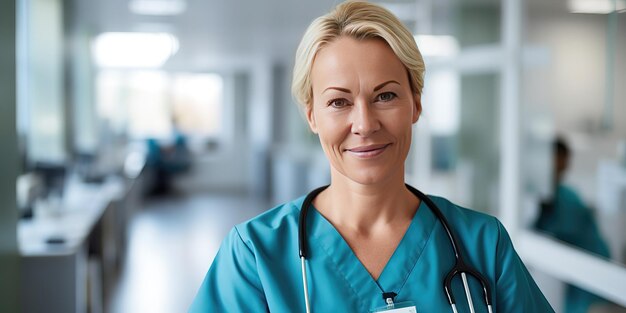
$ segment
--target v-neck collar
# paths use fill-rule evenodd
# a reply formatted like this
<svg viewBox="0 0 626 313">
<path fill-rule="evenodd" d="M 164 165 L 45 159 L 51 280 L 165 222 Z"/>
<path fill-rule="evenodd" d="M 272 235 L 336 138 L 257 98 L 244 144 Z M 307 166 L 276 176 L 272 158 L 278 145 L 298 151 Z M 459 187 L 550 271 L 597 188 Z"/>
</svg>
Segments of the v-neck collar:
<svg viewBox="0 0 626 313">
<path fill-rule="evenodd" d="M 370 307 L 373 302 L 383 304 L 382 292 L 394 292 L 398 294 L 406 282 L 417 261 L 420 257 L 434 226 L 435 216 L 422 200 L 412 220 L 403 237 L 385 266 L 378 279 L 374 279 L 356 256 L 345 240 L 332 224 L 312 206 L 310 212 L 310 217 L 307 223 L 310 230 L 309 241 L 312 245 L 317 245 L 320 249 L 312 249 L 311 258 L 319 257 L 329 259 L 338 270 L 338 274 L 342 275 L 358 297 L 360 301 L 364 301 L 366 306 Z M 315 253 L 323 251 L 323 254 Z M 375 295 L 375 299 L 370 299 Z"/>
</svg>

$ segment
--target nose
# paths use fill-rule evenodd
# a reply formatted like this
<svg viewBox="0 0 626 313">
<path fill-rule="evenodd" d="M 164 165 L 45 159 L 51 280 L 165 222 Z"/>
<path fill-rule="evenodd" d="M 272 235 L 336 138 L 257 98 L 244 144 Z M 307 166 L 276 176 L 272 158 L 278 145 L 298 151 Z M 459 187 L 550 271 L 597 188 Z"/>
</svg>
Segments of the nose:
<svg viewBox="0 0 626 313">
<path fill-rule="evenodd" d="M 365 137 L 367 137 L 374 133 L 380 129 L 381 125 L 376 112 L 370 105 L 367 101 L 360 100 L 355 103 L 353 111 L 351 113 L 352 126 L 351 130 L 353 134 L 359 135 Z"/>
</svg>

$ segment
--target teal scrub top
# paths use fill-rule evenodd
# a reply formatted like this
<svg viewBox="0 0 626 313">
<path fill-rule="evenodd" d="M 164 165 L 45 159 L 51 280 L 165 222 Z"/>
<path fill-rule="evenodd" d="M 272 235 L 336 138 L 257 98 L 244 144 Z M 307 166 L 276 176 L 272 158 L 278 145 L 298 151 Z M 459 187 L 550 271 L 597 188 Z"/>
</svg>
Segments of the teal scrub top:
<svg viewBox="0 0 626 313">
<path fill-rule="evenodd" d="M 369 312 L 385 305 L 382 292 L 396 292 L 396 303 L 411 301 L 419 312 L 453 312 L 444 293 L 443 280 L 455 263 L 451 244 L 440 221 L 422 200 L 407 231 L 378 279 L 374 280 L 336 229 L 314 208 L 310 209 L 307 220 L 309 255 L 306 263 L 311 312 Z M 301 267 L 298 249 L 298 219 L 304 196 L 296 200 L 279 206 L 235 227 L 223 242 L 188 312 L 305 312 Z M 442 198 L 430 196 L 449 221 L 452 231 L 456 233 L 461 242 L 461 250 L 466 258 L 491 283 L 493 312 L 554 312 L 515 251 L 508 235 L 501 223 L 494 217 L 457 206 Z M 482 289 L 476 280 L 468 278 L 476 312 L 487 312 Z M 459 274 L 452 286 L 456 299 L 458 312 L 469 312 Z"/>
</svg>

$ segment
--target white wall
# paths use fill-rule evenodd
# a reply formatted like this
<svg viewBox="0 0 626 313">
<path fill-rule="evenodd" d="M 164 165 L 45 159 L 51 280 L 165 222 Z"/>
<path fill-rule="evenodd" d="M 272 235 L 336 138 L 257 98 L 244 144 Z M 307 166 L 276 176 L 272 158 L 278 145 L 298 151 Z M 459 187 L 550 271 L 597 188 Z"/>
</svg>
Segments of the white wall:
<svg viewBox="0 0 626 313">
<path fill-rule="evenodd" d="M 551 109 L 557 128 L 561 130 L 579 130 L 585 125 L 596 122 L 601 115 L 604 101 L 605 39 L 603 35 L 602 20 L 599 16 L 591 15 L 575 15 L 571 14 L 564 17 L 546 17 L 529 22 L 528 36 L 531 42 L 541 45 L 545 45 L 550 49 L 551 59 L 549 65 L 536 70 L 537 75 L 527 83 L 533 92 L 529 96 L 535 95 L 546 107 Z"/>
<path fill-rule="evenodd" d="M 249 139 L 246 130 L 246 111 L 249 99 L 249 78 L 247 73 L 230 73 L 224 75 L 224 95 L 225 107 L 224 114 L 225 140 L 219 144 L 217 151 L 196 156 L 191 173 L 181 178 L 178 183 L 184 190 L 229 190 L 240 191 L 247 188 L 249 170 L 248 157 L 250 152 Z"/>
<path fill-rule="evenodd" d="M 572 132 L 598 128 L 604 110 L 606 75 L 606 45 L 607 15 L 560 13 L 549 11 L 545 13 L 530 11 L 527 25 L 526 42 L 530 45 L 536 45 L 548 48 L 550 55 L 550 60 L 547 66 L 536 67 L 525 72 L 525 91 L 524 97 L 527 104 L 546 107 L 554 117 L 556 129 L 565 132 Z M 626 80 L 626 59 L 623 55 L 626 51 L 626 18 L 622 17 L 618 27 L 615 75 L 615 107 L 614 116 L 615 133 L 626 134 L 626 92 L 622 86 Z"/>
<path fill-rule="evenodd" d="M 208 63 L 199 68 L 207 72 L 219 72 L 225 75 L 224 101 L 226 106 L 224 120 L 227 135 L 216 153 L 197 157 L 192 173 L 179 181 L 179 186 L 187 190 L 250 191 L 259 195 L 267 195 L 269 187 L 269 151 L 272 142 L 273 82 L 271 72 L 271 62 L 267 59 L 253 56 L 232 58 L 227 57 L 215 58 L 220 60 L 219 64 Z"/>
<path fill-rule="evenodd" d="M 527 25 L 526 44 L 547 48 L 549 55 L 547 64 L 526 69 L 524 75 L 523 105 L 529 107 L 537 114 L 546 116 L 551 123 L 551 132 L 565 135 L 573 149 L 573 158 L 569 173 L 566 179 L 580 191 L 585 199 L 593 204 L 596 196 L 596 188 L 595 177 L 599 160 L 603 158 L 617 158 L 617 143 L 626 137 L 626 91 L 623 86 L 626 81 L 626 19 L 623 15 L 619 21 L 615 55 L 614 80 L 615 87 L 613 109 L 609 114 L 613 117 L 613 129 L 602 130 L 601 125 L 605 109 L 607 58 L 607 15 L 587 14 L 577 14 L 550 11 L 544 12 L 530 11 Z"/>
</svg>

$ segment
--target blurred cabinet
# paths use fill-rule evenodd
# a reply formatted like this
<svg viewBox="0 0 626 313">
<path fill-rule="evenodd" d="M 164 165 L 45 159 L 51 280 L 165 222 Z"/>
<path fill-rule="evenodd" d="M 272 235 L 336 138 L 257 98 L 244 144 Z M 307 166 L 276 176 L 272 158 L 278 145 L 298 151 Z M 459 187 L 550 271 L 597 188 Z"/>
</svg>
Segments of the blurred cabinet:
<svg viewBox="0 0 626 313">
<path fill-rule="evenodd" d="M 113 178 L 100 185 L 84 185 L 69 189 L 67 200 L 63 200 L 63 206 L 58 212 L 36 213 L 32 220 L 22 220 L 18 226 L 18 239 L 21 257 L 21 284 L 20 288 L 22 312 L 30 313 L 43 312 L 75 313 L 92 312 L 104 312 L 104 305 L 117 276 L 117 272 L 125 251 L 127 223 L 142 193 L 142 175 L 134 179 Z"/>
</svg>

